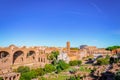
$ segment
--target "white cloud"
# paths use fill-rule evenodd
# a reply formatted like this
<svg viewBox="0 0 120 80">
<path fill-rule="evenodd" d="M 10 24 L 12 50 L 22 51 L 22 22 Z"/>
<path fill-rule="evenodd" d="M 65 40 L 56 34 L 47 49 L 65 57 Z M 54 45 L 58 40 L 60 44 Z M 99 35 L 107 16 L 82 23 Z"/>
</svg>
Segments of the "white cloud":
<svg viewBox="0 0 120 80">
<path fill-rule="evenodd" d="M 99 6 L 94 3 L 90 2 L 92 3 L 89 4 L 97 10 L 97 12 L 102 13 L 103 12 L 100 8 Z"/>
</svg>

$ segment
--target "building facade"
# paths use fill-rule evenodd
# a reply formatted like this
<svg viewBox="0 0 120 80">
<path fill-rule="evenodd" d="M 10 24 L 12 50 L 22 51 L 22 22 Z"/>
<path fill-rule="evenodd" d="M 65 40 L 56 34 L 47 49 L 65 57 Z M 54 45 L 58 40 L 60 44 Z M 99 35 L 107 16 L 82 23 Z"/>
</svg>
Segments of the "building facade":
<svg viewBox="0 0 120 80">
<path fill-rule="evenodd" d="M 17 47 L 13 45 L 10 45 L 12 46 L 1 48 L 0 49 L 0 65 L 1 63 L 0 68 L 0 70 L 2 73 L 6 73 L 10 71 L 12 69 L 14 69 L 20 66 L 28 66 L 32 68 L 41 67 L 42 67 L 50 61 L 47 60 L 47 56 L 44 52 L 46 51 L 44 51 L 38 47 L 28 47 L 30 48 L 24 47 Z"/>
<path fill-rule="evenodd" d="M 67 53 L 64 52 L 60 52 L 58 56 L 58 61 L 61 60 L 66 61 L 64 62 L 69 63 L 70 59 Z"/>
<path fill-rule="evenodd" d="M 12 45 L 8 47 L 0 47 L 0 74 L 6 73 L 9 72 L 14 69 L 18 68 L 20 66 L 29 66 L 31 68 L 44 67 L 45 64 L 49 64 L 50 61 L 48 59 L 47 60 L 48 54 L 49 56 L 52 51 L 59 51 L 60 53 L 60 55 L 58 57 L 59 61 L 61 59 L 67 62 L 67 63 L 72 60 L 81 60 L 85 57 L 96 54 L 103 54 L 101 55 L 111 54 L 111 52 L 104 49 L 101 49 L 94 46 L 89 46 L 85 45 L 83 46 L 79 49 L 80 48 L 75 49 L 70 47 L 70 42 L 67 42 L 66 45 L 66 47 L 28 47 L 22 46 L 24 47 L 19 47 Z M 119 51 L 120 53 L 120 50 Z"/>
</svg>

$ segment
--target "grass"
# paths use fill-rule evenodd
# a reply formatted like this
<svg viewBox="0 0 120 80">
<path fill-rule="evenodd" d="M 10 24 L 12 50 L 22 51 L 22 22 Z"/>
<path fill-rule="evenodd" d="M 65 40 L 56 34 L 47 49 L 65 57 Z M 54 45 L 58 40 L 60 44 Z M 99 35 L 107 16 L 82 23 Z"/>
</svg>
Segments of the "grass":
<svg viewBox="0 0 120 80">
<path fill-rule="evenodd" d="M 91 70 L 86 68 L 85 67 L 85 66 L 80 66 L 79 70 L 82 72 L 89 72 L 90 74 Z"/>
<path fill-rule="evenodd" d="M 63 72 L 67 72 L 73 69 L 76 69 L 73 67 L 69 67 L 69 68 L 61 72 L 58 74 L 52 73 L 48 74 L 48 75 L 47 79 L 40 79 L 43 80 L 65 80 L 71 76 L 66 75 L 68 74 L 62 73 Z M 79 71 L 84 72 L 90 73 L 91 71 L 92 70 L 85 68 L 89 65 L 82 65 L 79 67 Z M 45 77 L 45 76 L 44 75 L 44 77 Z"/>
<path fill-rule="evenodd" d="M 62 71 L 65 72 L 70 71 L 70 70 L 75 68 L 72 67 L 70 67 Z"/>
<path fill-rule="evenodd" d="M 70 77 L 69 76 L 60 74 L 55 74 L 57 75 L 49 75 L 49 77 L 47 78 L 42 77 L 42 78 L 38 80 L 67 80 L 65 79 Z"/>
<path fill-rule="evenodd" d="M 70 78 L 68 77 L 70 76 L 60 75 L 56 78 L 52 78 L 48 80 L 66 80 L 66 78 Z"/>
</svg>

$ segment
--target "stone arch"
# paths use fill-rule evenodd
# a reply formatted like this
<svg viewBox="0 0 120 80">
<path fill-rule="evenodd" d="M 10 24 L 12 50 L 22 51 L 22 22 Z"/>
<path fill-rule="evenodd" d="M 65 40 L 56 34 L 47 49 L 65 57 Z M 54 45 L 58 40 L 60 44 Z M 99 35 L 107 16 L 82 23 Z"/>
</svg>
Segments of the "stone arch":
<svg viewBox="0 0 120 80">
<path fill-rule="evenodd" d="M 35 61 L 36 52 L 33 50 L 29 50 L 27 54 L 26 59 L 27 63 L 34 63 Z"/>
<path fill-rule="evenodd" d="M 16 51 L 13 55 L 13 64 L 19 64 L 23 63 L 23 60 L 24 52 L 20 50 Z"/>
<path fill-rule="evenodd" d="M 11 54 L 10 49 L 6 48 L 2 48 L 1 50 L 0 48 L 0 65 L 1 63 L 0 69 L 2 70 L 10 68 L 11 63 L 12 59 L 11 61 L 11 56 L 10 52 Z"/>
<path fill-rule="evenodd" d="M 34 56 L 35 56 L 35 51 L 31 50 L 27 53 L 27 57 Z"/>
<path fill-rule="evenodd" d="M 6 67 L 4 66 L 8 66 L 5 64 L 7 64 L 11 61 L 9 60 L 10 56 L 9 52 L 5 51 L 0 51 L 0 64 L 2 64 L 2 66 Z"/>
<path fill-rule="evenodd" d="M 13 80 L 16 80 L 16 76 L 13 76 Z"/>
<path fill-rule="evenodd" d="M 10 55 L 7 51 L 0 51 L 0 59 L 7 57 L 11 56 Z"/>
</svg>

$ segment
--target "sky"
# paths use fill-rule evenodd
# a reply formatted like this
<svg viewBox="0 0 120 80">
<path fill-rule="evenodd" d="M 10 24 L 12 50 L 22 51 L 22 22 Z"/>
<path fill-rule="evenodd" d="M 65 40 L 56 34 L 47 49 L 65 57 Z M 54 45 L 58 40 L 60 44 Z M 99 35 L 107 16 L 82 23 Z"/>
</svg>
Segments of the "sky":
<svg viewBox="0 0 120 80">
<path fill-rule="evenodd" d="M 116 45 L 120 45 L 120 0 L 0 0 L 0 46 L 8 46 L 12 44 L 19 46 L 57 46 L 62 47 L 66 46 L 66 42 L 69 41 L 71 42 L 71 46 L 74 47 L 78 47 L 81 45 L 87 45 L 101 47 L 99 48 L 106 47 Z"/>
</svg>

